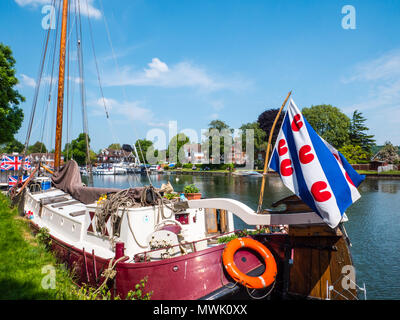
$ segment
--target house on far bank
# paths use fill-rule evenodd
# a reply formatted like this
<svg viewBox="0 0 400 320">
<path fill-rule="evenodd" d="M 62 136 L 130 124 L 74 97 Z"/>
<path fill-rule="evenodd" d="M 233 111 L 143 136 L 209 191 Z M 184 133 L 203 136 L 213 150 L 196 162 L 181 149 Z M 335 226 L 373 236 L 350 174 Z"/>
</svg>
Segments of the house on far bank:
<svg viewBox="0 0 400 320">
<path fill-rule="evenodd" d="M 205 158 L 205 154 L 201 150 L 201 144 L 199 143 L 190 143 L 192 144 L 186 143 L 183 147 L 184 152 L 187 163 L 199 164 L 204 162 Z"/>
<path fill-rule="evenodd" d="M 136 158 L 133 153 L 133 149 L 130 145 L 126 145 L 124 144 L 122 148 L 118 150 L 106 148 L 102 149 L 100 153 L 97 156 L 97 161 L 99 164 L 104 163 L 119 163 L 123 162 L 128 163 L 135 163 L 137 162 Z"/>
<path fill-rule="evenodd" d="M 53 153 L 32 153 L 28 155 L 28 156 L 32 163 L 38 163 L 39 161 L 49 167 L 54 168 L 54 160 L 55 154 Z M 64 163 L 64 156 L 61 155 L 61 158 L 60 165 L 63 165 Z"/>
<path fill-rule="evenodd" d="M 206 163 L 213 163 L 213 159 L 211 155 L 210 159 L 206 159 L 206 154 L 202 150 L 202 145 L 199 143 L 190 143 L 192 144 L 187 143 L 183 147 L 184 152 L 187 163 L 197 164 Z M 245 164 L 247 159 L 245 152 L 242 151 L 241 146 L 236 140 L 231 147 L 231 152 L 227 155 L 229 158 L 229 162 L 234 164 L 241 165 Z M 224 155 L 221 155 L 220 159 L 220 163 L 224 163 Z"/>
</svg>

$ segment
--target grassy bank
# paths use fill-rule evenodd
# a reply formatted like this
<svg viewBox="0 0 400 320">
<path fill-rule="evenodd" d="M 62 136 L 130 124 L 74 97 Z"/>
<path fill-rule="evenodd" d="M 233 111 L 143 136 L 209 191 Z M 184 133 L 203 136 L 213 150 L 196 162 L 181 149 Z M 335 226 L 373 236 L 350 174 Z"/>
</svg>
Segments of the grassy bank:
<svg viewBox="0 0 400 320">
<path fill-rule="evenodd" d="M 113 299 L 109 290 L 105 287 L 98 291 L 94 288 L 83 285 L 80 289 L 73 281 L 74 277 L 63 264 L 58 263 L 56 259 L 46 247 L 46 241 L 49 235 L 41 229 L 37 236 L 33 236 L 30 229 L 28 220 L 19 216 L 16 208 L 11 210 L 9 198 L 0 193 L 0 300 L 109 300 Z M 147 278 L 140 280 L 128 294 L 126 300 L 149 300 L 152 294 L 144 291 Z"/>
<path fill-rule="evenodd" d="M 0 194 L 0 293 L 0 299 L 39 299 L 43 300 L 50 299 L 75 299 L 76 297 L 73 293 L 76 288 L 69 273 L 64 266 L 57 263 L 55 258 L 36 237 L 32 236 L 27 220 L 19 216 L 16 209 L 9 209 L 10 201 L 4 195 Z M 50 282 L 50 276 L 54 274 L 55 270 L 55 282 Z"/>
<path fill-rule="evenodd" d="M 359 174 L 370 175 L 396 175 L 400 176 L 400 172 L 399 170 L 395 170 L 389 171 L 378 173 L 377 171 L 361 170 L 356 170 Z"/>
</svg>

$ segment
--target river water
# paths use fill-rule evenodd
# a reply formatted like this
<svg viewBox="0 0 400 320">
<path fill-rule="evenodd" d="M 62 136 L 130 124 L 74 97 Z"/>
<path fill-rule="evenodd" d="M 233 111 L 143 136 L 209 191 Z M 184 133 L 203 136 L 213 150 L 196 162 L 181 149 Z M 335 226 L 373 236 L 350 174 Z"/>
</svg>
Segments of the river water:
<svg viewBox="0 0 400 320">
<path fill-rule="evenodd" d="M 400 299 L 400 179 L 384 179 L 368 178 L 358 187 L 362 197 L 346 211 L 349 221 L 344 224 L 352 244 L 351 250 L 356 270 L 357 283 L 361 286 L 365 283 L 367 290 L 367 299 Z M 201 191 L 203 197 L 226 197 L 236 199 L 256 210 L 262 178 L 250 177 L 236 177 L 225 175 L 158 174 L 150 176 L 153 186 L 158 187 L 169 180 L 175 191 L 182 191 L 185 185 L 194 183 Z M 148 177 L 136 174 L 123 176 L 93 176 L 93 185 L 97 187 L 111 187 L 124 188 L 148 185 Z M 282 184 L 278 176 L 267 176 L 266 189 L 264 199 L 264 207 L 268 207 L 272 203 L 292 193 Z M 238 218 L 235 222 L 235 228 L 249 228 Z"/>
</svg>

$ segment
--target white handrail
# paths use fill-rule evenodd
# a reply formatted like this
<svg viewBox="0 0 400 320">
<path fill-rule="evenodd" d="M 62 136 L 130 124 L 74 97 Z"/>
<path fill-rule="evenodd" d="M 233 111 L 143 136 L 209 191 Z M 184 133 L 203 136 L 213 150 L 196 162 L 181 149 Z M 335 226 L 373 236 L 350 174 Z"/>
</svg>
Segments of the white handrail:
<svg viewBox="0 0 400 320">
<path fill-rule="evenodd" d="M 243 203 L 233 199 L 221 198 L 211 198 L 209 199 L 191 200 L 187 201 L 188 208 L 201 209 L 199 208 L 210 209 L 219 209 L 226 210 L 233 213 L 247 224 L 250 225 L 278 225 L 282 224 L 287 225 L 298 225 L 319 224 L 323 224 L 325 223 L 321 217 L 314 212 L 294 213 L 289 214 L 279 213 L 258 214 L 252 209 Z"/>
</svg>

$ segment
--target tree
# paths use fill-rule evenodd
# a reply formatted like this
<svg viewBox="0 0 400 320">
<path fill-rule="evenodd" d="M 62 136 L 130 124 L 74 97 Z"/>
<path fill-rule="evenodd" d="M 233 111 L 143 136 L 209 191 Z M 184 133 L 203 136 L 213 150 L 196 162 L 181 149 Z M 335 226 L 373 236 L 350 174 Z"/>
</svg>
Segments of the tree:
<svg viewBox="0 0 400 320">
<path fill-rule="evenodd" d="M 266 133 L 262 128 L 261 130 L 260 126 L 258 122 L 252 122 L 254 123 L 249 123 L 245 124 L 240 127 L 242 139 L 242 150 L 245 151 L 247 150 L 246 141 L 246 130 L 253 130 L 253 134 L 254 138 L 253 140 L 254 146 L 254 153 L 255 159 L 257 158 L 257 154 L 260 152 L 265 150 L 266 148 L 267 143 L 266 138 Z"/>
<path fill-rule="evenodd" d="M 118 143 L 114 143 L 108 146 L 108 149 L 117 150 L 121 150 L 121 145 Z"/>
<path fill-rule="evenodd" d="M 218 129 L 216 130 L 220 131 L 224 129 L 228 129 L 231 127 L 224 122 L 220 120 L 214 120 L 209 123 L 209 128 L 212 129 Z"/>
<path fill-rule="evenodd" d="M 354 164 L 355 164 L 367 161 L 369 158 L 369 153 L 368 153 L 362 149 L 360 145 L 354 145 L 348 144 L 337 150 L 345 157 L 349 163 Z"/>
<path fill-rule="evenodd" d="M 47 153 L 47 149 L 45 145 L 41 142 L 37 141 L 35 144 L 28 147 L 27 152 L 28 154 L 37 153 Z"/>
<path fill-rule="evenodd" d="M 13 58 L 11 49 L 0 42 L 0 144 L 1 144 L 13 141 L 15 135 L 20 128 L 24 117 L 23 110 L 19 106 L 20 103 L 25 101 L 25 98 L 16 90 L 14 88 L 19 82 L 15 75 L 16 74 L 15 65 L 15 59 Z"/>
<path fill-rule="evenodd" d="M 386 141 L 384 145 L 381 149 L 373 158 L 374 160 L 378 160 L 387 162 L 391 164 L 396 164 L 400 162 L 400 158 L 399 151 L 398 147 L 393 145 L 390 141 Z"/>
<path fill-rule="evenodd" d="M 303 108 L 302 113 L 308 122 L 320 136 L 337 149 L 349 143 L 349 139 L 350 119 L 336 107 L 334 107 L 331 105 L 319 105 Z"/>
<path fill-rule="evenodd" d="M 65 159 L 68 160 L 72 158 L 73 159 L 80 165 L 85 165 L 85 164 L 90 162 L 92 160 L 87 161 L 87 153 L 86 134 L 83 133 L 79 134 L 78 139 L 72 140 L 70 144 L 66 144 L 63 154 Z M 88 136 L 88 140 L 90 143 L 90 139 Z M 68 154 L 67 151 L 67 146 L 68 148 Z M 89 157 L 90 155 L 90 150 L 89 152 Z"/>
<path fill-rule="evenodd" d="M 149 140 L 145 139 L 139 139 L 135 142 L 135 146 L 139 157 L 140 163 L 148 163 L 146 155 L 148 150 L 153 146 L 153 142 Z"/>
<path fill-rule="evenodd" d="M 205 133 L 207 141 L 206 143 L 204 143 L 202 148 L 208 156 L 213 158 L 213 162 L 215 163 L 215 160 L 218 164 L 218 160 L 222 160 L 223 155 L 228 156 L 225 153 L 225 137 L 229 137 L 230 141 L 226 142 L 227 146 L 232 145 L 233 139 L 232 135 L 233 131 L 226 123 L 220 120 L 214 120 L 209 123 L 209 127 L 208 132 Z M 208 149 L 206 144 L 207 144 L 208 142 Z M 219 142 L 219 144 L 216 143 Z"/>
<path fill-rule="evenodd" d="M 8 154 L 12 154 L 13 152 L 20 153 L 24 150 L 24 144 L 23 144 L 14 138 L 13 139 L 13 140 L 4 145 L 1 149 L 0 147 L 0 154 L 3 153 Z"/>
<path fill-rule="evenodd" d="M 266 134 L 266 140 L 268 141 L 270 133 L 271 130 L 276 117 L 279 111 L 279 109 L 269 109 L 260 114 L 257 121 L 259 125 L 259 126 Z M 281 126 L 284 118 L 284 114 L 282 111 L 279 117 L 273 134 L 271 143 L 272 147 L 274 146 Z"/>
<path fill-rule="evenodd" d="M 349 130 L 349 137 L 351 145 L 359 145 L 368 155 L 370 158 L 372 154 L 372 148 L 375 144 L 375 140 L 373 139 L 374 135 L 369 135 L 365 132 L 370 129 L 364 125 L 366 119 L 360 114 L 362 113 L 357 111 L 359 110 L 355 110 L 352 117 Z"/>
<path fill-rule="evenodd" d="M 183 133 L 179 133 L 171 139 L 167 149 L 167 156 L 170 162 L 185 163 L 186 163 L 185 158 L 184 150 L 183 146 L 188 143 L 190 143 L 190 139 Z"/>
</svg>

